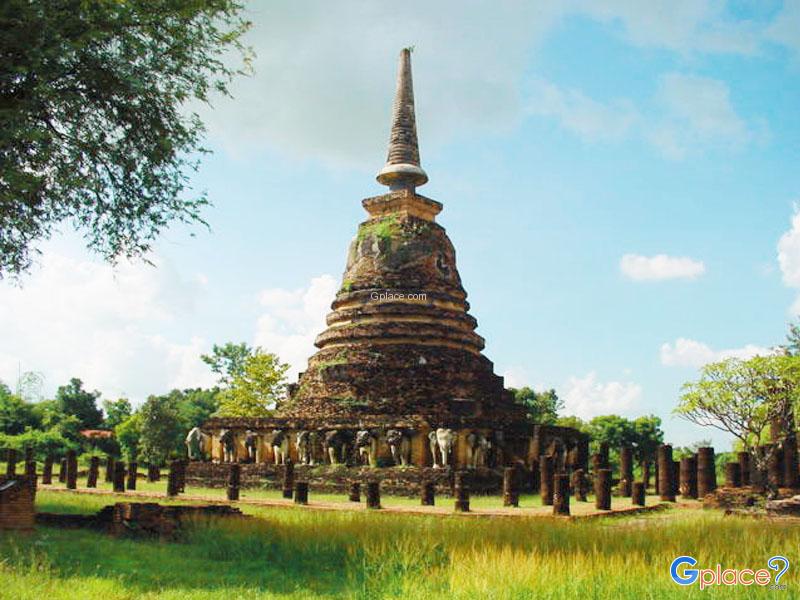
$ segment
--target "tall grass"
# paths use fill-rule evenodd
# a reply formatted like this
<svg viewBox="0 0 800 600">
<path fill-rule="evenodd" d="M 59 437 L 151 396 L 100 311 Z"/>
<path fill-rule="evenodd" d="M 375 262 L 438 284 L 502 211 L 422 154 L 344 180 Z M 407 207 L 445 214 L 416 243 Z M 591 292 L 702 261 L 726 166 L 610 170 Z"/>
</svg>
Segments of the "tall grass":
<svg viewBox="0 0 800 600">
<path fill-rule="evenodd" d="M 781 593 L 762 588 L 680 588 L 669 579 L 668 566 L 675 556 L 691 553 L 703 567 L 763 567 L 770 556 L 781 553 L 793 560 L 800 548 L 800 526 L 727 517 L 718 513 L 675 509 L 647 516 L 572 522 L 550 519 L 471 519 L 357 512 L 339 513 L 248 507 L 255 518 L 244 520 L 196 520 L 180 544 L 114 539 L 99 533 L 41 528 L 29 536 L 0 535 L 0 598 L 79 598 L 110 600 L 121 598 L 371 598 L 556 599 L 751 598 L 777 594 L 782 598 L 797 598 L 798 579 L 790 568 L 782 580 L 789 588 Z M 74 512 L 89 511 L 110 501 L 106 498 L 43 493 L 42 503 Z"/>
</svg>

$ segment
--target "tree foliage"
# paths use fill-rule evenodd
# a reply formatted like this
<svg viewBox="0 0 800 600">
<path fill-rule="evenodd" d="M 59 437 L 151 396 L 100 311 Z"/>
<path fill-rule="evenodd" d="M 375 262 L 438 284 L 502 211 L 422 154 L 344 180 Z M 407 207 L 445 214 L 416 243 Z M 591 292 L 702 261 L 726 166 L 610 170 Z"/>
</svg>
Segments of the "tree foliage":
<svg viewBox="0 0 800 600">
<path fill-rule="evenodd" d="M 108 400 L 103 401 L 103 406 L 105 414 L 104 425 L 105 429 L 113 430 L 121 423 L 133 414 L 133 409 L 130 401 L 126 398 L 120 398 L 114 401 Z"/>
<path fill-rule="evenodd" d="M 243 70 L 231 65 L 231 50 L 239 51 L 247 68 L 250 54 L 239 42 L 249 24 L 241 18 L 241 2 L 234 0 L 4 0 L 0 5 L 0 275 L 17 275 L 29 267 L 36 242 L 47 237 L 65 220 L 83 233 L 89 247 L 109 259 L 143 255 L 159 232 L 172 221 L 199 222 L 205 195 L 187 193 L 188 172 L 197 168 L 203 127 L 190 102 L 208 102 L 210 91 L 225 93 L 232 77 Z"/>
<path fill-rule="evenodd" d="M 99 391 L 89 392 L 83 389 L 83 382 L 77 378 L 72 378 L 68 384 L 57 389 L 55 409 L 63 415 L 73 416 L 77 418 L 81 429 L 97 429 L 102 425 L 103 417 L 101 410 L 97 406 L 97 399 L 101 396 Z"/>
<path fill-rule="evenodd" d="M 150 464 L 163 465 L 166 461 L 170 454 L 177 451 L 180 440 L 185 433 L 182 429 L 182 425 L 176 399 L 169 395 L 164 396 L 150 396 L 142 406 L 137 414 L 141 421 L 139 452 L 141 460 Z"/>
<path fill-rule="evenodd" d="M 219 394 L 219 416 L 253 417 L 268 416 L 285 394 L 286 379 L 285 375 L 290 365 L 282 363 L 275 354 L 263 352 L 260 348 L 256 348 L 253 354 L 246 359 L 242 372 L 233 377 L 230 387 L 222 390 Z"/>
<path fill-rule="evenodd" d="M 228 342 L 221 346 L 214 343 L 211 354 L 205 354 L 201 355 L 201 360 L 210 366 L 212 371 L 218 375 L 220 385 L 225 386 L 229 386 L 236 377 L 242 375 L 244 370 L 246 361 L 253 353 L 253 349 L 244 342 L 238 343 Z"/>
<path fill-rule="evenodd" d="M 797 410 L 800 397 L 800 356 L 787 355 L 757 356 L 747 360 L 732 358 L 719 362 L 706 365 L 697 381 L 685 384 L 683 393 L 675 413 L 695 424 L 718 429 L 734 436 L 750 452 L 759 470 L 764 473 L 777 447 L 772 445 L 762 446 L 761 443 L 773 422 L 785 423 Z"/>
<path fill-rule="evenodd" d="M 520 388 L 510 388 L 516 402 L 526 408 L 528 419 L 535 423 L 549 425 L 555 424 L 558 417 L 558 411 L 562 409 L 564 405 L 562 400 L 558 396 L 555 390 L 551 389 L 543 392 L 537 392 L 528 386 Z"/>
</svg>

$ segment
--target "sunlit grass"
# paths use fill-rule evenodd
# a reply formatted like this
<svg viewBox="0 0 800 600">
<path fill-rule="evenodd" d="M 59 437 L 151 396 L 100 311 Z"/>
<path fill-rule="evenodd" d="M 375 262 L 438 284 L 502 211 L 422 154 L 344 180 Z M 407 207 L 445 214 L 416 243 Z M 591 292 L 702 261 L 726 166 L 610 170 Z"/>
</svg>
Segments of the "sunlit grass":
<svg viewBox="0 0 800 600">
<path fill-rule="evenodd" d="M 782 580 L 789 588 L 781 593 L 762 588 L 679 589 L 669 578 L 668 567 L 675 555 L 692 554 L 702 566 L 761 567 L 777 552 L 794 558 L 800 548 L 800 525 L 726 517 L 717 512 L 676 509 L 635 517 L 573 521 L 543 518 L 481 519 L 365 512 L 325 512 L 270 507 L 242 506 L 255 519 L 197 521 L 180 544 L 115 539 L 100 533 L 40 528 L 30 536 L 0 535 L 0 598 L 81 598 L 111 600 L 119 598 L 433 598 L 585 598 L 589 599 L 666 598 L 749 598 L 780 594 L 781 599 L 795 597 L 798 580 L 790 569 Z M 93 512 L 117 498 L 41 491 L 38 502 L 42 511 Z"/>
</svg>

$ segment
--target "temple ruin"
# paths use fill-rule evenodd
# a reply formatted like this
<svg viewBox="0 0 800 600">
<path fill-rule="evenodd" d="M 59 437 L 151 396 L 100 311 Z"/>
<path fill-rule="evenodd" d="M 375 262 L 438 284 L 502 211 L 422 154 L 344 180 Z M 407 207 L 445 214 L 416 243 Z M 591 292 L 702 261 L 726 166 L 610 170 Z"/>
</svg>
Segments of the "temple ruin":
<svg viewBox="0 0 800 600">
<path fill-rule="evenodd" d="M 446 467 L 495 470 L 501 482 L 503 466 L 516 465 L 538 475 L 540 455 L 550 454 L 558 467 L 587 468 L 588 438 L 576 430 L 532 424 L 483 353 L 484 339 L 476 333 L 477 320 L 469 314 L 469 303 L 457 269 L 455 250 L 443 227 L 436 220 L 444 205 L 416 192 L 429 178 L 420 163 L 409 48 L 400 53 L 387 162 L 377 175 L 378 182 L 388 187 L 387 193 L 361 201 L 368 215 L 350 244 L 343 280 L 327 317 L 327 328 L 315 339 L 317 350 L 296 383 L 290 385 L 287 397 L 270 418 L 212 418 L 195 434 L 194 447 L 198 459 L 206 442 L 212 461 L 281 465 L 288 459 L 298 465 L 342 464 L 375 466 Z"/>
</svg>

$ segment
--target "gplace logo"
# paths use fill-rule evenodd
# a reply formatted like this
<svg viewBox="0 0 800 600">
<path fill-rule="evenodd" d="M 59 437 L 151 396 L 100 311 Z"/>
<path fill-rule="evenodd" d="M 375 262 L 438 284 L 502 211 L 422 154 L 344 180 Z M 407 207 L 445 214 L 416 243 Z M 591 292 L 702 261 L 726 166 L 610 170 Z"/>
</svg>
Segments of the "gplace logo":
<svg viewBox="0 0 800 600">
<path fill-rule="evenodd" d="M 741 585 L 746 586 L 754 585 L 765 586 L 770 585 L 770 589 L 786 590 L 786 586 L 779 583 L 781 578 L 789 568 L 789 560 L 783 556 L 775 555 L 767 561 L 767 567 L 777 572 L 773 583 L 771 571 L 765 568 L 755 570 L 751 569 L 723 569 L 718 563 L 714 569 L 696 569 L 697 560 L 690 556 L 680 556 L 674 559 L 670 567 L 670 575 L 675 583 L 682 586 L 688 586 L 698 582 L 701 590 L 707 587 L 720 585 L 731 586 Z"/>
</svg>

